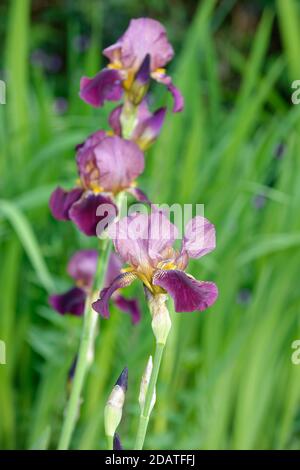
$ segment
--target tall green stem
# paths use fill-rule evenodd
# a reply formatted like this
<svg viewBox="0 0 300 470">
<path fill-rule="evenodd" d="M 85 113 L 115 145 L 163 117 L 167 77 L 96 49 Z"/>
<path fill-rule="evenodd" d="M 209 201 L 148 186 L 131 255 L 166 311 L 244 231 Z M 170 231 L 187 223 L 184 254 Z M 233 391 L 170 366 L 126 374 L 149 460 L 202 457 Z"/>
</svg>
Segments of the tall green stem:
<svg viewBox="0 0 300 470">
<path fill-rule="evenodd" d="M 100 289 L 103 285 L 104 278 L 106 271 L 111 248 L 111 243 L 109 239 L 105 239 L 103 243 L 103 247 L 99 257 L 97 271 L 94 282 L 94 287 L 86 300 L 83 326 L 78 356 L 70 398 L 67 406 L 65 418 L 62 429 L 58 447 L 59 450 L 65 450 L 69 448 L 70 441 L 74 430 L 80 407 L 80 399 L 85 377 L 89 367 L 90 366 L 89 355 L 93 347 L 97 318 L 95 318 L 95 313 L 91 307 L 94 289 Z"/>
<path fill-rule="evenodd" d="M 152 372 L 148 388 L 146 394 L 145 403 L 142 411 L 140 417 L 138 429 L 135 446 L 135 450 L 141 450 L 143 447 L 148 425 L 151 411 L 151 407 L 153 396 L 155 392 L 160 366 L 164 349 L 165 344 L 157 343 L 155 353 Z"/>
</svg>

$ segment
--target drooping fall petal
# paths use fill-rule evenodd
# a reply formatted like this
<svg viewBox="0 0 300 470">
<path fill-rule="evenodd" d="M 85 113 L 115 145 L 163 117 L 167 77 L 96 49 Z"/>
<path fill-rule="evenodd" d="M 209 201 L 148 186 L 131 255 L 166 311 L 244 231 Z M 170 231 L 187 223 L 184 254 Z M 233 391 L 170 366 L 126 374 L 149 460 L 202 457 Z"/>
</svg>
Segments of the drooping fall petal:
<svg viewBox="0 0 300 470">
<path fill-rule="evenodd" d="M 73 204 L 75 202 L 82 196 L 83 190 L 79 188 L 76 188 L 69 191 L 66 191 L 60 187 L 57 187 L 52 193 L 50 198 L 49 205 L 52 215 L 58 220 L 70 220 L 69 211 Z"/>
<path fill-rule="evenodd" d="M 102 107 L 105 101 L 117 101 L 121 99 L 123 92 L 122 83 L 122 79 L 118 71 L 113 69 L 106 69 L 101 70 L 94 78 L 82 77 L 80 84 L 80 97 L 87 103 L 95 107 Z"/>
<path fill-rule="evenodd" d="M 108 220 L 107 221 L 102 228 L 103 229 L 113 220 L 117 213 L 117 209 L 111 199 L 100 194 L 86 193 L 77 202 L 73 204 L 69 212 L 70 219 L 75 223 L 80 230 L 88 236 L 93 236 L 100 235 L 99 225 L 98 224 L 104 220 Z M 98 210 L 100 210 L 102 205 L 103 210 L 101 215 L 97 215 Z"/>
<path fill-rule="evenodd" d="M 174 301 L 176 312 L 184 312 L 203 311 L 212 305 L 216 300 L 218 296 L 218 291 L 217 287 L 214 283 L 210 282 L 199 281 L 188 275 L 182 271 L 176 270 L 163 270 L 159 269 L 154 273 L 153 280 L 153 284 L 161 287 L 167 291 L 170 294 Z"/>
<path fill-rule="evenodd" d="M 68 313 L 73 315 L 80 316 L 84 313 L 84 309 L 86 297 L 86 294 L 84 290 L 77 287 L 75 287 L 62 294 L 54 294 L 49 297 L 49 302 L 53 309 L 59 313 L 63 315 Z"/>
<path fill-rule="evenodd" d="M 112 283 L 109 287 L 106 288 L 101 291 L 99 299 L 92 304 L 93 309 L 104 317 L 109 319 L 109 301 L 114 292 L 119 289 L 125 287 L 129 285 L 136 279 L 136 275 L 130 272 L 128 272 L 119 275 Z"/>
</svg>

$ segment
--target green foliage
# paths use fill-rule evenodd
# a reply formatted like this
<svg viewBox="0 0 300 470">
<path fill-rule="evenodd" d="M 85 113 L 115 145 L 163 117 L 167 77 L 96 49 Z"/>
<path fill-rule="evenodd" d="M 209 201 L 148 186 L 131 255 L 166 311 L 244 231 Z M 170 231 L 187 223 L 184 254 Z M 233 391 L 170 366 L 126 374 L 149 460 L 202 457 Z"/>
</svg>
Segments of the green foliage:
<svg viewBox="0 0 300 470">
<path fill-rule="evenodd" d="M 157 202 L 204 203 L 206 216 L 216 224 L 218 249 L 203 260 L 191 264 L 190 271 L 196 278 L 212 280 L 218 284 L 220 295 L 217 304 L 203 314 L 173 314 L 173 328 L 162 367 L 157 393 L 158 398 L 146 443 L 149 448 L 194 449 L 260 449 L 299 448 L 300 369 L 291 362 L 291 342 L 300 337 L 299 256 L 300 232 L 299 206 L 300 200 L 300 108 L 290 103 L 290 81 L 300 78 L 300 19 L 299 4 L 294 0 L 277 0 L 275 9 L 265 8 L 247 46 L 240 45 L 231 31 L 228 19 L 236 2 L 203 0 L 183 34 L 183 42 L 172 66 L 176 83 L 185 95 L 186 107 L 181 115 L 169 115 L 162 134 L 147 156 L 147 169 L 141 183 L 151 199 Z M 0 106 L 0 257 L 0 338 L 7 343 L 7 366 L 0 365 L 0 448 L 56 448 L 67 394 L 67 374 L 77 349 L 81 323 L 80 319 L 57 316 L 47 305 L 48 292 L 68 286 L 65 270 L 68 256 L 80 247 L 92 246 L 96 242 L 82 238 L 71 225 L 54 221 L 49 214 L 48 196 L 58 182 L 71 186 L 75 178 L 74 146 L 90 132 L 106 124 L 107 109 L 94 112 L 81 103 L 77 94 L 80 75 L 96 72 L 100 60 L 100 35 L 112 21 L 106 8 L 97 11 L 94 2 L 82 2 L 82 10 L 91 26 L 92 41 L 82 60 L 72 48 L 72 37 L 81 29 L 77 15 L 66 15 L 67 45 L 67 65 L 62 75 L 68 91 L 68 110 L 62 115 L 53 112 L 54 79 L 29 65 L 30 50 L 39 46 L 42 26 L 30 21 L 30 0 L 13 0 L 10 5 L 5 39 L 6 51 L 0 62 L 7 71 L 7 106 Z M 128 317 L 114 310 L 110 321 L 101 321 L 93 365 L 86 384 L 80 418 L 72 446 L 76 448 L 104 448 L 103 406 L 114 381 L 125 364 L 129 366 L 129 386 L 125 416 L 119 432 L 125 446 L 132 449 L 138 416 L 137 400 L 139 381 L 154 344 L 146 308 L 142 323 L 133 328 Z M 272 47 L 275 23 L 280 27 L 280 47 Z M 146 14 L 139 2 L 132 2 L 134 15 Z M 144 306 L 142 289 L 133 287 Z M 159 100 L 165 99 L 158 86 L 154 92 Z M 52 35 L 44 26 L 42 38 Z M 114 39 L 123 31 L 113 28 Z M 117 2 L 123 18 L 125 9 Z M 280 145 L 283 155 L 275 157 Z"/>
</svg>

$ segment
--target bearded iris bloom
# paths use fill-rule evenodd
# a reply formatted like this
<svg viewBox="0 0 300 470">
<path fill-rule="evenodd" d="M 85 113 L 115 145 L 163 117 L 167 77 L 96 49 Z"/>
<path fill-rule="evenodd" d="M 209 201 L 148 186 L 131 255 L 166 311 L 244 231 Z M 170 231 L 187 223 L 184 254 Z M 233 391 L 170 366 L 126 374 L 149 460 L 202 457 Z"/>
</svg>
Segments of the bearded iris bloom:
<svg viewBox="0 0 300 470">
<path fill-rule="evenodd" d="M 178 112 L 182 110 L 184 104 L 182 95 L 174 85 L 170 76 L 168 76 L 164 67 L 174 56 L 173 48 L 168 41 L 165 29 L 158 21 L 147 18 L 139 18 L 131 20 L 128 28 L 117 42 L 104 50 L 103 53 L 110 61 L 107 67 L 101 71 L 93 78 L 82 77 L 80 87 L 80 97 L 86 102 L 95 107 L 102 107 L 105 101 L 116 101 L 120 100 L 124 92 L 129 100 L 135 105 L 139 104 L 147 92 L 149 84 L 151 78 L 160 83 L 164 84 L 174 97 L 173 111 Z"/>
<path fill-rule="evenodd" d="M 144 171 L 144 155 L 138 146 L 133 142 L 125 140 L 117 136 L 107 136 L 106 131 L 98 131 L 90 136 L 84 143 L 78 146 L 76 158 L 79 177 L 78 186 L 70 191 L 66 191 L 59 187 L 52 193 L 50 200 L 50 208 L 54 217 L 59 220 L 72 220 L 82 232 L 89 236 L 95 236 L 98 223 L 107 215 L 97 215 L 97 210 L 100 206 L 107 207 L 113 219 L 117 211 L 114 201 L 115 196 L 122 191 L 130 191 L 138 198 L 139 192 L 134 190 L 135 179 Z"/>
<path fill-rule="evenodd" d="M 178 230 L 169 220 L 163 212 L 155 211 L 150 215 L 135 213 L 112 224 L 108 230 L 109 235 L 113 240 L 116 251 L 124 262 L 130 265 L 124 272 L 115 278 L 108 288 L 102 289 L 99 299 L 93 303 L 93 309 L 105 317 L 109 317 L 109 299 L 117 289 L 130 285 L 134 280 L 138 279 L 142 281 L 148 293 L 154 296 L 167 293 L 173 298 L 176 312 L 182 312 L 203 311 L 216 301 L 218 294 L 217 286 L 213 282 L 200 281 L 185 272 L 190 258 L 199 258 L 215 249 L 215 228 L 205 217 L 198 216 L 190 220 L 186 227 L 184 236 L 180 250 L 174 249 L 174 244 L 178 236 Z"/>
<path fill-rule="evenodd" d="M 63 294 L 54 294 L 49 297 L 49 302 L 53 309 L 62 315 L 67 314 L 71 314 L 77 316 L 81 316 L 84 314 L 85 302 L 92 289 L 95 274 L 97 269 L 98 253 L 96 250 L 80 250 L 73 255 L 68 264 L 67 270 L 69 274 L 74 280 L 76 285 Z M 115 292 L 113 298 L 115 305 L 122 311 L 130 314 L 133 324 L 139 322 L 140 318 L 140 310 L 136 299 L 128 299 L 124 297 L 119 293 Z M 109 260 L 108 267 L 105 280 L 104 285 L 109 286 L 113 279 L 121 273 L 122 262 L 116 253 L 111 253 Z"/>
</svg>

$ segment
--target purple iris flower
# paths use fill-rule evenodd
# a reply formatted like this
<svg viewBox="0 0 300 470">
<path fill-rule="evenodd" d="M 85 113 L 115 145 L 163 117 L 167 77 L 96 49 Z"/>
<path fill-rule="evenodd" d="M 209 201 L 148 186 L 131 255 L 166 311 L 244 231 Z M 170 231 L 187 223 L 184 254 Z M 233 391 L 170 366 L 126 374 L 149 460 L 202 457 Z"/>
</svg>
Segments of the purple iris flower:
<svg viewBox="0 0 300 470">
<path fill-rule="evenodd" d="M 167 75 L 164 67 L 173 58 L 174 52 L 172 47 L 168 41 L 165 29 L 158 21 L 148 18 L 140 18 L 131 20 L 128 28 L 117 42 L 104 50 L 103 53 L 110 61 L 107 67 L 92 78 L 83 77 L 80 86 L 80 97 L 86 102 L 95 107 L 101 107 L 106 100 L 111 101 L 118 101 L 122 96 L 124 91 L 134 104 L 138 104 L 135 99 L 142 99 L 146 92 L 151 78 L 165 85 L 172 95 L 174 100 L 173 112 L 178 112 L 183 109 L 184 103 L 181 93 L 173 84 L 171 77 Z"/>
<path fill-rule="evenodd" d="M 76 286 L 61 294 L 54 294 L 49 297 L 49 302 L 53 309 L 63 315 L 68 313 L 77 316 L 82 316 L 84 313 L 85 301 L 93 286 L 93 282 L 97 267 L 98 253 L 96 250 L 80 250 L 73 255 L 68 264 L 68 273 L 74 279 Z M 119 292 L 115 292 L 113 298 L 115 305 L 122 311 L 130 314 L 133 324 L 139 322 L 141 315 L 137 299 L 128 299 L 122 296 Z M 120 274 L 122 265 L 121 261 L 116 253 L 111 253 L 108 265 L 105 282 L 105 286 L 110 285 L 112 279 Z"/>
<path fill-rule="evenodd" d="M 146 99 L 144 99 L 138 108 L 136 122 L 130 139 L 135 142 L 143 151 L 147 150 L 150 146 L 157 138 L 161 130 L 164 120 L 166 112 L 166 108 L 163 107 L 152 113 L 149 109 Z M 121 136 L 122 134 L 121 122 L 120 120 L 123 107 L 122 104 L 112 111 L 109 117 L 109 123 L 115 134 Z"/>
<path fill-rule="evenodd" d="M 149 215 L 138 213 L 133 214 L 114 223 L 109 227 L 108 232 L 113 241 L 117 252 L 123 261 L 129 265 L 127 269 L 113 280 L 108 288 L 103 289 L 100 293 L 100 298 L 93 305 L 93 309 L 105 317 L 109 317 L 109 310 L 108 305 L 109 299 L 117 289 L 130 285 L 136 279 L 140 279 L 148 291 L 153 295 L 167 292 L 174 300 L 176 312 L 188 312 L 205 310 L 216 301 L 218 294 L 217 286 L 213 282 L 199 281 L 185 272 L 190 258 L 199 258 L 215 249 L 215 228 L 205 217 L 197 216 L 189 221 L 186 227 L 182 245 L 180 250 L 174 249 L 174 243 L 178 236 L 178 230 L 169 220 L 163 212 L 155 211 Z"/>
<path fill-rule="evenodd" d="M 104 131 L 98 131 L 90 136 L 85 142 L 77 147 L 77 165 L 79 176 L 79 186 L 67 192 L 58 186 L 50 197 L 50 208 L 53 216 L 59 220 L 72 220 L 82 232 L 89 236 L 95 236 L 98 223 L 106 216 L 110 222 L 115 217 L 117 209 L 114 203 L 114 197 L 120 192 L 125 190 L 132 192 L 136 178 L 144 171 L 144 156 L 141 150 L 135 143 L 116 136 L 109 137 Z"/>
</svg>

